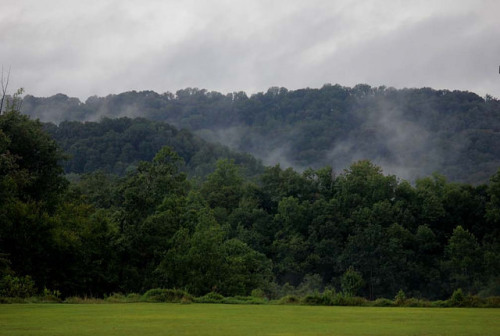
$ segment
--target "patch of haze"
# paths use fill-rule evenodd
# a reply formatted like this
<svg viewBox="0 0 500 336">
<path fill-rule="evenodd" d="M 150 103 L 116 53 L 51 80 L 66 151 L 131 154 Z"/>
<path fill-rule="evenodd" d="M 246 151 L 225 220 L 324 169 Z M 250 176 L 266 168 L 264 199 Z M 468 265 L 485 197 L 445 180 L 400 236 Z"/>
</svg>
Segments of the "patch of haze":
<svg viewBox="0 0 500 336">
<path fill-rule="evenodd" d="M 441 147 L 432 141 L 436 136 L 419 123 L 409 120 L 403 116 L 402 112 L 385 101 L 381 101 L 378 105 L 366 118 L 362 124 L 360 132 L 368 132 L 373 141 L 367 148 L 360 143 L 357 137 L 359 134 L 354 132 L 345 140 L 341 141 L 334 146 L 327 156 L 327 160 L 336 171 L 341 171 L 356 161 L 367 159 L 382 168 L 385 174 L 391 174 L 414 183 L 417 178 L 425 176 L 437 171 L 443 173 L 443 165 L 445 161 L 457 156 L 460 149 L 464 144 L 459 144 L 451 151 Z"/>
<path fill-rule="evenodd" d="M 305 169 L 302 167 L 298 167 L 292 163 L 289 159 L 289 145 L 285 145 L 280 147 L 271 149 L 266 153 L 259 152 L 252 154 L 262 160 L 263 164 L 267 166 L 273 166 L 279 164 L 282 169 L 291 168 L 295 169 L 293 170 L 301 171 Z"/>
<path fill-rule="evenodd" d="M 193 133 L 207 141 L 213 143 L 218 143 L 228 147 L 234 150 L 238 150 L 241 145 L 241 139 L 243 131 L 241 127 L 227 127 L 229 128 L 207 129 L 202 129 L 194 131 Z"/>
<path fill-rule="evenodd" d="M 260 136 L 255 134 L 246 134 L 247 130 L 242 127 L 227 127 L 229 128 L 207 129 L 196 130 L 194 133 L 209 142 L 222 144 L 234 150 L 241 152 L 246 152 L 254 156 L 262 161 L 265 166 L 273 166 L 278 164 L 283 168 L 292 168 L 296 170 L 301 171 L 306 168 L 295 165 L 290 158 L 290 145 L 286 144 L 276 144 L 270 139 L 268 135 L 264 136 Z"/>
</svg>

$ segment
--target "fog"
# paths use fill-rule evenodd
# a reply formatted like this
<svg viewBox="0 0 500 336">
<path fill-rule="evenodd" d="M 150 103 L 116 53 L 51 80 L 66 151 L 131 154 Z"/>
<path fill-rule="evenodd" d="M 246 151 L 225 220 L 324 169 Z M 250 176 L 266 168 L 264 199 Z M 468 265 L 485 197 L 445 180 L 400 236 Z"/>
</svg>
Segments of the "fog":
<svg viewBox="0 0 500 336">
<path fill-rule="evenodd" d="M 500 11 L 500 2 L 493 0 L 430 1 L 364 0 L 313 0 L 309 1 L 287 0 L 268 0 L 244 1 L 240 0 L 174 1 L 89 0 L 84 2 L 72 0 L 20 0 L 3 2 L 0 14 L 0 63 L 12 69 L 11 88 L 25 87 L 27 93 L 37 96 L 50 96 L 61 92 L 85 100 L 88 96 L 116 93 L 132 90 L 174 91 L 186 87 L 199 87 L 222 92 L 244 91 L 251 94 L 276 85 L 293 89 L 305 87 L 319 87 L 325 83 L 336 82 L 351 86 L 361 83 L 399 87 L 427 87 L 466 90 L 498 97 L 500 90 L 498 70 L 500 50 L 500 22 L 496 14 Z"/>
</svg>

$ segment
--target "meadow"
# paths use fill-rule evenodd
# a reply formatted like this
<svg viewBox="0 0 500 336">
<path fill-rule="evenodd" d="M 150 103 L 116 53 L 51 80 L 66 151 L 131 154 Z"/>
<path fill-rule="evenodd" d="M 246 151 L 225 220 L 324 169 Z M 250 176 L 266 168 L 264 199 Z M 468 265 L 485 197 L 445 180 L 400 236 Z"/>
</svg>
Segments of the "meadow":
<svg viewBox="0 0 500 336">
<path fill-rule="evenodd" d="M 0 335 L 48 335 L 52 336 L 65 335 L 83 336 L 90 335 L 139 335 L 143 336 L 154 335 L 353 335 L 456 335 L 500 335 L 500 309 L 440 308 L 352 307 L 334 307 L 291 305 L 233 305 L 211 304 L 172 304 L 132 303 L 128 304 L 20 304 L 0 305 Z"/>
</svg>

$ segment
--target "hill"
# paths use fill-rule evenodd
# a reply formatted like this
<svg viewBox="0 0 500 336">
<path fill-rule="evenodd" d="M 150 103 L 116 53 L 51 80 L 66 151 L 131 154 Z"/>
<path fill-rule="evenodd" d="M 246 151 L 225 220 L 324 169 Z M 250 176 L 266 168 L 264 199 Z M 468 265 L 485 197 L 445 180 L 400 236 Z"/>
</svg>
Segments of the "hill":
<svg viewBox="0 0 500 336">
<path fill-rule="evenodd" d="M 427 89 L 399 89 L 361 85 L 350 88 L 338 85 L 325 85 L 319 89 L 288 90 L 284 88 L 271 88 L 266 92 L 248 96 L 242 92 L 225 94 L 190 88 L 171 93 L 159 94 L 151 91 L 129 92 L 103 97 L 90 97 L 85 102 L 59 94 L 48 98 L 24 97 L 23 112 L 44 121 L 60 122 L 64 120 L 97 120 L 102 117 L 140 116 L 148 119 L 167 122 L 180 128 L 189 129 L 208 141 L 219 142 L 236 150 L 250 153 L 269 165 L 278 163 L 301 170 L 308 167 L 318 168 L 329 164 L 338 172 L 357 160 L 368 159 L 380 166 L 387 172 L 411 180 L 438 172 L 453 181 L 477 184 L 486 182 L 500 165 L 500 101 L 489 96 L 483 98 L 471 92 Z"/>
<path fill-rule="evenodd" d="M 45 130 L 49 133 L 68 156 L 68 160 L 63 162 L 63 167 L 66 173 L 74 173 L 78 174 L 94 172 L 98 170 L 123 176 L 126 172 L 135 170 L 140 161 L 151 161 L 157 152 L 165 145 L 169 146 L 176 151 L 183 160 L 185 164 L 183 168 L 189 175 L 202 177 L 215 170 L 215 164 L 218 159 L 227 158 L 233 159 L 237 165 L 242 166 L 245 176 L 253 176 L 263 171 L 262 164 L 250 155 L 237 153 L 221 145 L 211 144 L 185 130 L 178 130 L 174 127 L 163 122 L 150 121 L 143 118 L 133 119 L 124 117 L 115 119 L 104 118 L 99 122 L 91 122 L 65 121 L 57 125 L 50 123 L 44 125 Z"/>
</svg>

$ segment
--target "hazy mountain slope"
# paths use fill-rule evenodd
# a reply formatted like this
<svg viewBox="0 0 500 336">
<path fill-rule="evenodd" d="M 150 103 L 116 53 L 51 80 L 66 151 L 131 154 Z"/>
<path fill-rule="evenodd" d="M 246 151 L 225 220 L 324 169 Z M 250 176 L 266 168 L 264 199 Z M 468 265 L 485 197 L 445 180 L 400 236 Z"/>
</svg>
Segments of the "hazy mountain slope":
<svg viewBox="0 0 500 336">
<path fill-rule="evenodd" d="M 211 144 L 185 130 L 179 130 L 163 122 L 150 121 L 142 118 L 123 118 L 111 119 L 105 118 L 99 122 L 62 122 L 57 126 L 53 124 L 46 124 L 45 128 L 70 158 L 63 164 L 66 173 L 87 173 L 99 170 L 122 175 L 127 171 L 135 168 L 139 161 L 151 161 L 160 148 L 167 145 L 173 148 L 185 161 L 185 169 L 191 176 L 204 176 L 213 171 L 217 160 L 223 158 L 234 159 L 235 163 L 241 166 L 245 175 L 252 176 L 263 171 L 263 165 L 250 155 L 237 153 L 221 145 Z"/>
<path fill-rule="evenodd" d="M 104 97 L 90 97 L 84 104 L 76 99 L 61 95 L 45 98 L 25 97 L 22 111 L 45 121 L 80 120 L 97 120 L 103 116 L 141 116 L 149 119 L 166 121 L 181 128 L 187 128 L 207 140 L 225 144 L 236 150 L 251 153 L 267 164 L 280 164 L 297 168 L 332 166 L 338 172 L 357 159 L 369 159 L 383 167 L 385 171 L 410 180 L 436 172 L 442 173 L 452 180 L 473 183 L 484 183 L 500 166 L 500 102 L 490 97 L 482 98 L 472 92 L 437 90 L 428 88 L 414 89 L 373 88 L 367 85 L 358 85 L 352 88 L 335 85 L 326 85 L 319 89 L 288 90 L 283 88 L 271 88 L 267 92 L 248 96 L 241 92 L 224 95 L 220 93 L 190 88 L 172 93 L 158 94 L 152 91 L 130 92 Z"/>
</svg>

